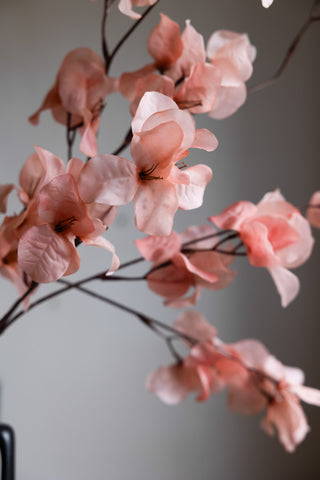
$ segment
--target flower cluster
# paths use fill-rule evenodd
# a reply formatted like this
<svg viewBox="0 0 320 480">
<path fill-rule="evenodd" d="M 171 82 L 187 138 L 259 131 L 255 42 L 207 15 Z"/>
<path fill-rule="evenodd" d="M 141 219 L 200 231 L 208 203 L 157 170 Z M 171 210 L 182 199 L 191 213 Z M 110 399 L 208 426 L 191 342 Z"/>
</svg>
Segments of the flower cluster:
<svg viewBox="0 0 320 480">
<path fill-rule="evenodd" d="M 268 434 L 273 435 L 276 429 L 280 441 L 288 452 L 292 452 L 305 437 L 309 430 L 306 418 L 300 404 L 300 400 L 320 407 L 320 391 L 303 385 L 304 375 L 300 369 L 285 366 L 273 356 L 267 350 L 259 341 L 252 339 L 244 340 L 229 344 L 223 343 L 217 336 L 216 329 L 208 323 L 200 313 L 191 311 L 181 314 L 173 325 L 190 349 L 189 356 L 168 367 L 160 367 L 147 378 L 147 388 L 167 404 L 178 404 L 192 391 L 198 392 L 197 401 L 203 401 L 226 388 L 228 392 L 228 406 L 231 410 L 249 415 L 255 415 L 266 409 L 261 425 Z"/>
<path fill-rule="evenodd" d="M 173 230 L 176 211 L 196 209 L 202 205 L 206 188 L 212 177 L 212 169 L 207 165 L 194 162 L 188 166 L 190 148 L 214 152 L 219 144 L 216 135 L 204 128 L 197 128 L 195 114 L 205 114 L 215 119 L 223 119 L 235 113 L 246 100 L 247 92 L 246 82 L 252 75 L 256 50 L 247 35 L 225 30 L 215 31 L 206 43 L 188 19 L 183 33 L 176 22 L 161 13 L 161 19 L 148 38 L 148 49 L 152 62 L 132 72 L 124 72 L 117 78 L 109 77 L 109 67 L 115 52 L 109 54 L 103 30 L 104 59 L 87 47 L 77 48 L 66 55 L 57 73 L 55 83 L 29 121 L 36 126 L 43 110 L 50 110 L 55 120 L 66 127 L 69 157 L 67 166 L 57 155 L 37 146 L 21 170 L 18 187 L 11 183 L 0 185 L 0 211 L 4 216 L 0 229 L 0 274 L 14 283 L 21 298 L 0 321 L 0 335 L 21 313 L 11 317 L 20 302 L 28 309 L 30 300 L 28 296 L 38 284 L 54 282 L 79 270 L 80 264 L 79 245 L 102 247 L 112 255 L 111 266 L 93 278 L 103 280 L 121 267 L 115 248 L 103 235 L 112 225 L 119 207 L 133 202 L 136 229 L 148 235 L 135 241 L 141 256 L 137 261 L 149 261 L 153 264 L 143 277 L 150 289 L 164 299 L 164 305 L 176 308 L 189 307 L 196 304 L 203 289 L 218 290 L 228 287 L 236 277 L 235 258 L 244 256 L 252 266 L 266 268 L 275 283 L 283 308 L 292 302 L 299 292 L 299 279 L 291 270 L 304 264 L 311 254 L 314 242 L 310 226 L 320 228 L 320 191 L 315 192 L 307 206 L 300 209 L 287 202 L 279 190 L 267 193 L 257 205 L 248 201 L 239 201 L 209 218 L 209 224 L 189 227 L 180 235 Z M 169 367 L 162 367 L 148 377 L 147 387 L 169 405 L 179 403 L 193 390 L 200 402 L 227 388 L 229 408 L 247 414 L 266 413 L 261 425 L 268 434 L 276 431 L 286 450 L 291 452 L 303 440 L 309 428 L 299 400 L 320 406 L 320 391 L 303 386 L 302 370 L 284 366 L 257 340 L 243 340 L 229 345 L 218 339 L 216 330 L 199 313 L 188 311 L 179 316 L 173 328 L 107 298 L 103 300 L 135 315 L 165 340 L 177 361 Z M 106 96 L 117 91 L 130 102 L 132 121 L 124 142 L 114 154 L 99 152 L 97 137 Z M 119 10 L 134 19 L 142 18 L 132 8 L 148 6 L 149 12 L 158 0 L 119 0 Z M 7 215 L 8 196 L 17 193 L 21 208 L 19 214 Z M 86 162 L 71 155 L 76 132 L 81 134 L 80 151 L 88 157 Z M 183 360 L 173 346 L 172 340 L 183 340 L 190 353 Z M 131 159 L 118 155 L 130 144 Z M 105 0 L 105 19 L 112 4 Z M 273 2 L 266 0 L 261 2 L 267 9 Z M 74 284 L 65 281 L 69 288 L 82 286 Z"/>
</svg>

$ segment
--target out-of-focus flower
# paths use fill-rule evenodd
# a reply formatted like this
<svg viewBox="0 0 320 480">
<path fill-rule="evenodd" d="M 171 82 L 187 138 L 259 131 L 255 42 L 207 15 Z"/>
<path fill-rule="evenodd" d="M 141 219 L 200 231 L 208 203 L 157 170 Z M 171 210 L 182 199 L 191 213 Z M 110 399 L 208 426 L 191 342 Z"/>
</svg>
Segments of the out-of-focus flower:
<svg viewBox="0 0 320 480">
<path fill-rule="evenodd" d="M 252 73 L 252 65 L 257 51 L 251 44 L 247 35 L 228 31 L 217 31 L 210 37 L 206 51 L 203 37 L 195 29 L 187 19 L 185 30 L 180 34 L 179 25 L 162 13 L 161 19 L 150 35 L 148 41 L 148 50 L 154 60 L 154 64 L 149 64 L 135 72 L 122 74 L 119 83 L 119 91 L 132 102 L 130 109 L 134 115 L 138 103 L 144 92 L 154 90 L 160 91 L 173 98 L 181 108 L 186 109 L 193 113 L 206 113 L 215 118 L 224 118 L 234 113 L 244 102 L 246 98 L 246 88 L 245 83 L 250 77 Z M 156 70 L 160 71 L 161 75 L 156 75 Z M 207 56 L 211 62 L 205 61 Z"/>
<path fill-rule="evenodd" d="M 233 259 L 232 255 L 225 255 L 212 251 L 213 246 L 220 240 L 215 237 L 202 241 L 194 242 L 202 237 L 208 237 L 216 232 L 210 225 L 191 227 L 181 234 L 173 232 L 167 237 L 152 236 L 137 240 L 135 242 L 142 256 L 147 260 L 154 262 L 154 265 L 147 277 L 148 286 L 152 291 L 165 298 L 165 304 L 175 308 L 180 308 L 193 305 L 198 301 L 202 288 L 216 290 L 224 288 L 232 282 L 237 272 L 228 269 Z M 192 286 L 194 291 L 188 298 L 184 296 Z M 187 244 L 186 253 L 183 253 L 183 244 Z"/>
<path fill-rule="evenodd" d="M 173 404 L 180 403 L 188 393 L 194 391 L 198 392 L 197 401 L 206 401 L 209 397 L 227 387 L 228 395 L 228 405 L 232 410 L 249 415 L 255 415 L 266 409 L 266 415 L 262 422 L 263 429 L 269 434 L 273 434 L 275 428 L 278 433 L 279 440 L 287 451 L 292 452 L 305 437 L 309 429 L 305 415 L 300 404 L 300 400 L 320 407 L 320 391 L 303 385 L 304 377 L 303 373 L 300 369 L 285 366 L 271 354 L 259 341 L 252 339 L 244 340 L 231 344 L 226 344 L 217 338 L 217 333 L 214 327 L 207 323 L 204 317 L 196 312 L 188 311 L 180 315 L 174 324 L 174 328 L 180 333 L 183 340 L 190 349 L 189 355 L 184 359 L 168 367 L 160 367 L 147 378 L 147 388 L 158 396 L 164 403 Z"/>
<path fill-rule="evenodd" d="M 100 113 L 105 96 L 117 90 L 117 81 L 107 76 L 105 72 L 105 66 L 103 61 L 95 52 L 88 48 L 78 48 L 73 50 L 65 57 L 57 74 L 55 84 L 47 94 L 40 107 L 28 120 L 35 125 L 38 123 L 40 114 L 43 110 L 50 109 L 55 120 L 60 123 L 70 126 L 70 128 L 79 128 L 82 135 L 82 139 L 80 145 L 80 150 L 90 157 L 96 155 L 97 151 L 97 145 L 96 134 L 99 124 Z"/>
<path fill-rule="evenodd" d="M 286 306 L 297 296 L 299 289 L 299 280 L 289 269 L 295 268 L 303 264 L 310 256 L 314 242 L 308 222 L 294 206 L 285 201 L 284 197 L 277 190 L 266 194 L 257 205 L 244 201 L 238 202 L 224 210 L 222 214 L 210 217 L 211 221 L 220 228 L 227 229 L 232 229 L 238 232 L 247 250 L 248 259 L 251 264 L 258 267 L 266 267 L 271 275 L 281 298 L 282 307 Z"/>
</svg>

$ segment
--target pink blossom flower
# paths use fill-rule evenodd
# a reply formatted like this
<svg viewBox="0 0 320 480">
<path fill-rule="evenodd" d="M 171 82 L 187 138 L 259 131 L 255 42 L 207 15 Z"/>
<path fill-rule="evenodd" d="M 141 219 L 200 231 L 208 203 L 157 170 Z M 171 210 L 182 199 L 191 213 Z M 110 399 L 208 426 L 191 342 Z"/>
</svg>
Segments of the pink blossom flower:
<svg viewBox="0 0 320 480">
<path fill-rule="evenodd" d="M 312 226 L 318 228 L 320 228 L 320 191 L 316 191 L 312 196 L 309 202 L 309 205 L 307 211 L 307 219 Z"/>
<path fill-rule="evenodd" d="M 211 62 L 211 65 L 216 67 L 220 71 L 221 75 L 220 87 L 213 107 L 208 114 L 211 118 L 222 119 L 232 114 L 245 102 L 247 93 L 245 83 L 251 76 L 253 71 L 252 64 L 256 56 L 256 49 L 250 42 L 247 34 L 239 34 L 231 31 L 221 30 L 212 34 L 207 45 L 207 55 Z"/>
<path fill-rule="evenodd" d="M 228 31 L 217 31 L 210 37 L 206 51 L 202 35 L 197 32 L 188 20 L 182 35 L 178 24 L 162 13 L 160 22 L 154 29 L 148 39 L 148 51 L 154 59 L 154 64 L 147 65 L 138 71 L 121 75 L 119 83 L 119 91 L 132 102 L 130 109 L 133 115 L 140 99 L 145 91 L 157 90 L 170 96 L 176 101 L 181 108 L 187 109 L 193 113 L 206 113 L 215 118 L 224 118 L 234 113 L 244 102 L 246 98 L 246 88 L 245 83 L 252 74 L 252 63 L 256 54 L 256 49 L 250 43 L 247 35 Z M 155 70 L 161 71 L 162 76 L 156 75 Z M 206 62 L 206 55 L 210 59 L 210 63 Z"/>
<path fill-rule="evenodd" d="M 90 208 L 80 197 L 77 184 L 79 176 L 84 164 L 80 159 L 73 159 L 69 162 L 66 174 L 62 160 L 43 149 L 36 147 L 40 158 L 45 159 L 49 165 L 54 160 L 58 166 L 58 174 L 43 185 L 37 196 L 37 211 L 40 222 L 26 229 L 20 239 L 18 247 L 18 263 L 22 271 L 29 275 L 31 279 L 38 283 L 46 283 L 54 281 L 62 276 L 71 274 L 78 270 L 80 263 L 80 258 L 74 242 L 74 236 L 85 244 L 100 246 L 112 252 L 113 256 L 112 266 L 109 273 L 114 271 L 119 266 L 119 261 L 114 252 L 114 248 L 107 240 L 100 236 L 105 231 L 106 226 L 101 219 L 93 215 L 97 210 L 94 205 Z"/>
<path fill-rule="evenodd" d="M 224 210 L 222 214 L 210 217 L 211 221 L 221 229 L 232 229 L 238 232 L 244 244 L 247 248 L 248 261 L 255 266 L 267 268 L 273 279 L 281 298 L 282 307 L 286 306 L 297 296 L 299 289 L 299 280 L 289 269 L 295 268 L 303 264 L 310 256 L 314 242 L 308 222 L 295 207 L 287 202 L 278 190 L 267 194 L 263 198 L 256 206 L 250 202 L 238 202 Z"/>
<path fill-rule="evenodd" d="M 38 123 L 40 114 L 43 110 L 50 109 L 55 120 L 64 125 L 70 125 L 71 128 L 80 128 L 82 135 L 82 140 L 80 144 L 80 150 L 88 156 L 94 156 L 97 152 L 97 147 L 96 134 L 99 124 L 99 116 L 105 96 L 117 90 L 117 82 L 106 75 L 104 62 L 96 53 L 88 48 L 78 48 L 73 50 L 65 57 L 57 74 L 55 84 L 47 94 L 40 107 L 28 120 L 35 125 Z"/>
<path fill-rule="evenodd" d="M 115 205 L 124 205 L 133 199 L 134 205 L 136 227 L 147 234 L 167 235 L 171 232 L 175 213 L 178 208 L 191 209 L 199 207 L 202 203 L 205 186 L 210 181 L 212 173 L 210 168 L 204 165 L 197 165 L 181 171 L 175 164 L 186 156 L 190 147 L 201 148 L 211 151 L 217 147 L 216 137 L 205 129 L 196 130 L 191 115 L 180 110 L 173 100 L 158 92 L 147 92 L 142 99 L 132 122 L 133 137 L 131 147 L 134 164 L 126 159 L 110 155 L 96 156 L 87 163 L 80 174 L 79 183 L 79 193 L 86 203 L 93 201 Z"/>
<path fill-rule="evenodd" d="M 182 335 L 182 339 L 190 349 L 190 354 L 184 359 L 168 367 L 160 367 L 147 378 L 147 388 L 167 404 L 178 404 L 192 391 L 198 392 L 197 401 L 203 401 L 226 387 L 228 391 L 228 405 L 232 410 L 246 414 L 255 415 L 267 408 L 267 412 L 262 424 L 263 429 L 270 434 L 274 434 L 274 427 L 278 431 L 279 440 L 287 451 L 291 452 L 304 438 L 309 429 L 306 418 L 300 404 L 300 399 L 313 405 L 320 406 L 320 391 L 303 385 L 304 377 L 303 372 L 299 369 L 285 366 L 269 353 L 267 349 L 258 341 L 249 339 L 230 344 L 226 344 L 217 338 L 217 333 L 214 327 L 207 323 L 204 317 L 196 312 L 189 311 L 180 315 L 174 324 L 175 329 Z"/>
<path fill-rule="evenodd" d="M 194 243 L 197 238 L 206 237 L 215 233 L 214 229 L 208 225 L 196 227 L 190 227 L 180 235 L 173 231 L 168 237 L 152 236 L 135 241 L 142 256 L 147 260 L 154 262 L 154 265 L 147 277 L 148 286 L 152 291 L 165 298 L 165 304 L 172 307 L 177 308 L 194 305 L 199 298 L 203 287 L 214 290 L 225 288 L 233 281 L 236 273 L 228 268 L 233 259 L 232 256 L 217 253 L 211 250 L 217 242 L 216 238 Z M 188 297 L 183 297 L 192 286 L 195 292 Z M 186 244 L 186 253 L 183 253 L 183 244 Z"/>
</svg>

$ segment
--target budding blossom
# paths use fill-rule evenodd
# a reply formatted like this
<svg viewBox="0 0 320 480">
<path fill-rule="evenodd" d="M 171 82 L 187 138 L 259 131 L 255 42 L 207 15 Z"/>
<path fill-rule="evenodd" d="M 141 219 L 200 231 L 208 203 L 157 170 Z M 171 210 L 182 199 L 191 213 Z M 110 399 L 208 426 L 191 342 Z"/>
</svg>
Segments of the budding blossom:
<svg viewBox="0 0 320 480">
<path fill-rule="evenodd" d="M 200 148 L 212 152 L 217 146 L 217 141 L 214 135 L 206 129 L 196 130 L 194 121 L 190 114 L 179 109 L 172 99 L 157 92 L 147 92 L 142 99 L 132 122 L 133 138 L 131 144 L 131 152 L 134 163 L 124 158 L 111 155 L 99 155 L 91 159 L 84 167 L 79 178 L 79 191 L 84 201 L 104 203 L 112 205 L 123 205 L 133 200 L 136 227 L 145 233 L 153 235 L 169 235 L 172 229 L 174 217 L 177 209 L 194 209 L 202 205 L 204 190 L 212 175 L 211 169 L 205 165 L 195 165 L 182 171 L 177 163 L 186 157 L 189 148 Z"/>
<path fill-rule="evenodd" d="M 298 278 L 289 269 L 295 268 L 303 264 L 310 257 L 314 242 L 308 221 L 303 217 L 297 208 L 285 201 L 284 197 L 277 190 L 266 194 L 260 202 L 256 205 L 250 202 L 244 201 L 237 202 L 226 209 L 219 215 L 211 216 L 210 220 L 218 227 L 224 229 L 231 229 L 238 232 L 242 241 L 247 248 L 247 256 L 250 263 L 255 266 L 267 268 L 273 279 L 281 298 L 282 307 L 286 307 L 297 295 L 300 287 Z"/>
<path fill-rule="evenodd" d="M 72 128 L 79 128 L 82 138 L 80 145 L 80 151 L 91 157 L 97 154 L 97 143 L 96 134 L 99 126 L 101 109 L 103 108 L 103 102 L 106 96 L 117 90 L 117 81 L 111 78 L 106 75 L 104 62 L 95 52 L 88 48 L 77 48 L 66 55 L 57 74 L 55 83 L 44 99 L 40 107 L 29 119 L 32 124 L 38 125 L 40 113 L 46 109 L 50 109 L 53 116 L 56 121 Z"/>
<path fill-rule="evenodd" d="M 148 40 L 148 51 L 155 61 L 135 72 L 122 74 L 119 83 L 119 90 L 131 103 L 130 111 L 134 114 L 140 99 L 146 91 L 155 90 L 172 97 L 181 108 L 189 109 L 192 113 L 205 113 L 214 118 L 222 119 L 234 113 L 244 102 L 246 98 L 246 88 L 245 83 L 250 77 L 252 73 L 252 63 L 255 59 L 256 49 L 250 43 L 247 35 L 223 30 L 215 32 L 210 38 L 206 50 L 202 35 L 198 33 L 188 20 L 182 35 L 178 24 L 162 13 L 161 20 L 151 33 Z M 157 69 L 162 75 L 156 74 Z M 206 56 L 210 61 L 206 62 Z"/>
<path fill-rule="evenodd" d="M 199 312 L 187 311 L 180 315 L 174 324 L 174 328 L 178 331 L 184 341 L 190 349 L 189 356 L 168 367 L 160 367 L 147 378 L 147 388 L 158 396 L 165 403 L 174 405 L 181 402 L 192 390 L 198 393 L 197 400 L 204 401 L 214 394 L 226 388 L 228 392 L 228 404 L 229 408 L 240 413 L 255 415 L 266 409 L 266 415 L 262 422 L 262 427 L 268 434 L 273 435 L 276 429 L 280 441 L 288 452 L 292 452 L 295 448 L 305 437 L 309 429 L 305 415 L 300 404 L 300 400 L 320 407 L 320 391 L 303 385 L 304 377 L 303 373 L 300 369 L 285 366 L 273 356 L 267 350 L 259 341 L 251 339 L 241 341 L 231 344 L 226 344 L 217 338 L 216 330 Z"/>
<path fill-rule="evenodd" d="M 151 236 L 136 240 L 135 243 L 141 254 L 145 259 L 154 263 L 153 267 L 147 275 L 148 286 L 152 291 L 165 298 L 165 305 L 176 308 L 180 308 L 193 305 L 198 301 L 202 288 L 216 290 L 224 288 L 232 282 L 237 272 L 228 269 L 233 259 L 232 255 L 225 255 L 214 252 L 214 247 L 218 240 L 214 235 L 216 231 L 210 224 L 196 227 L 190 227 L 181 234 L 172 231 L 168 237 Z M 192 286 L 195 291 L 188 297 L 184 296 Z M 211 236 L 213 237 L 199 242 L 195 240 Z"/>
</svg>

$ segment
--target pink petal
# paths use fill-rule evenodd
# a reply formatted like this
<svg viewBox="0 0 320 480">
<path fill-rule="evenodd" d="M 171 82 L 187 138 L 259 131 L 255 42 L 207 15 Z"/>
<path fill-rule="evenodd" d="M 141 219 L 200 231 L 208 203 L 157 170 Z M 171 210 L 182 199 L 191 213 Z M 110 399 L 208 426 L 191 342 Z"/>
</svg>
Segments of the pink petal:
<svg viewBox="0 0 320 480">
<path fill-rule="evenodd" d="M 180 251 L 181 243 L 179 236 L 176 232 L 172 231 L 170 235 L 166 236 L 151 236 L 136 240 L 135 239 L 135 243 L 140 253 L 146 260 L 154 262 L 158 264 L 163 263 L 171 259 L 176 253 Z"/>
<path fill-rule="evenodd" d="M 192 113 L 198 114 L 201 113 L 206 113 L 212 109 L 217 95 L 220 88 L 221 78 L 221 73 L 219 69 L 214 66 L 207 63 L 196 63 L 191 69 L 190 74 L 176 93 L 174 99 L 181 108 L 187 108 Z"/>
<path fill-rule="evenodd" d="M 168 66 L 177 60 L 182 53 L 183 47 L 183 43 L 181 38 L 179 25 L 164 14 L 160 13 L 161 20 L 151 33 L 148 40 L 148 50 L 150 54 L 154 59 L 158 68 L 161 70 Z"/>
<path fill-rule="evenodd" d="M 204 252 L 198 251 L 190 255 L 190 260 L 194 266 L 196 268 L 201 271 L 206 271 L 209 280 L 205 278 L 205 275 L 198 275 L 196 279 L 195 278 L 196 283 L 208 289 L 215 290 L 221 289 L 227 287 L 234 279 L 237 274 L 237 272 L 228 268 L 228 264 L 226 264 L 225 259 L 226 255 L 213 252 Z M 210 276 L 215 276 L 216 280 L 213 282 L 210 280 Z"/>
<path fill-rule="evenodd" d="M 220 240 L 216 237 L 209 238 L 198 242 L 193 241 L 204 237 L 213 236 L 217 231 L 212 225 L 207 224 L 201 225 L 188 227 L 185 231 L 180 234 L 181 242 L 183 244 L 188 244 L 187 246 L 188 249 L 210 249 Z M 194 242 L 192 243 L 189 244 L 189 242 Z"/>
<path fill-rule="evenodd" d="M 127 159 L 111 155 L 98 155 L 85 164 L 80 174 L 78 187 L 81 198 L 87 203 L 96 202 L 111 205 L 123 205 L 131 201 L 136 191 L 138 184 L 137 173 L 135 165 Z"/>
<path fill-rule="evenodd" d="M 43 177 L 42 184 L 44 185 L 54 178 L 55 176 L 65 174 L 65 165 L 61 159 L 50 152 L 38 146 L 34 147 L 43 167 L 45 174 L 44 179 Z"/>
<path fill-rule="evenodd" d="M 208 112 L 208 116 L 212 118 L 218 119 L 223 119 L 233 114 L 243 105 L 245 101 L 247 96 L 247 91 L 244 83 L 237 86 L 226 86 L 228 87 L 221 86 L 212 109 Z"/>
<path fill-rule="evenodd" d="M 280 294 L 282 307 L 287 307 L 289 303 L 291 303 L 297 295 L 299 291 L 300 287 L 299 280 L 296 275 L 291 272 L 282 266 L 278 265 L 268 269 L 275 283 L 278 293 Z"/>
<path fill-rule="evenodd" d="M 61 101 L 58 92 L 58 87 L 57 83 L 56 83 L 53 88 L 49 91 L 43 101 L 43 102 L 38 110 L 33 114 L 28 119 L 31 124 L 36 125 L 37 125 L 39 121 L 39 117 L 41 112 L 47 109 L 51 109 L 55 108 L 60 105 L 61 105 Z"/>
<path fill-rule="evenodd" d="M 167 123 L 162 123 L 147 131 L 134 135 L 131 145 L 131 153 L 139 173 L 147 171 L 155 166 L 157 166 L 155 170 L 152 172 L 152 176 L 164 177 L 164 178 L 168 177 L 170 171 L 174 160 L 174 157 L 182 142 L 183 134 L 182 130 L 176 122 L 171 121 Z"/>
<path fill-rule="evenodd" d="M 248 80 L 252 74 L 252 62 L 254 61 L 256 54 L 255 46 L 251 45 L 247 34 L 239 34 L 235 32 L 225 30 L 221 30 L 212 34 L 208 42 L 207 51 L 208 58 L 213 59 L 222 58 L 230 61 L 238 71 L 242 81 Z"/>
<path fill-rule="evenodd" d="M 194 275 L 195 275 L 204 280 L 207 282 L 212 283 L 216 282 L 218 280 L 218 276 L 214 273 L 213 272 L 209 272 L 205 269 L 203 269 L 199 268 L 188 259 L 185 255 L 181 253 L 178 253 L 174 256 L 173 261 L 174 265 L 178 266 L 179 267 L 184 268 Z"/>
<path fill-rule="evenodd" d="M 152 64 L 148 64 L 136 71 L 132 72 L 126 72 L 121 75 L 119 82 L 119 90 L 123 96 L 129 100 L 129 101 L 133 101 L 135 99 L 137 92 L 136 86 L 139 79 L 143 79 L 147 76 L 155 71 L 155 66 L 152 62 Z"/>
<path fill-rule="evenodd" d="M 180 269 L 173 265 L 168 265 L 170 266 L 160 268 L 153 271 L 147 276 L 148 286 L 153 292 L 167 299 L 171 300 L 175 300 L 179 298 L 185 294 L 188 290 L 192 284 L 192 276 L 188 271 Z"/>
<path fill-rule="evenodd" d="M 184 311 L 174 322 L 174 327 L 176 330 L 196 339 L 200 342 L 210 340 L 217 336 L 217 331 L 215 327 L 208 323 L 205 318 L 201 313 L 194 311 Z"/>
<path fill-rule="evenodd" d="M 210 181 L 212 177 L 212 171 L 208 166 L 204 165 L 197 165 L 184 170 L 184 173 L 189 175 L 190 181 L 190 185 L 176 185 L 176 189 L 178 200 L 179 208 L 186 209 L 192 209 L 200 207 L 202 205 L 204 192 L 206 186 Z"/>
<path fill-rule="evenodd" d="M 239 231 L 243 222 L 248 219 L 253 217 L 256 215 L 257 207 L 253 203 L 245 201 L 241 201 L 234 204 L 227 208 L 219 215 L 212 216 L 208 219 L 211 221 L 218 227 L 222 229 L 230 229 L 234 230 Z"/>
<path fill-rule="evenodd" d="M 180 78 L 189 76 L 193 65 L 199 62 L 205 62 L 206 56 L 204 43 L 202 35 L 198 33 L 192 25 L 191 26 L 190 20 L 186 20 L 186 26 L 181 36 L 183 43 L 183 50 L 182 54 L 174 64 L 165 73 L 175 81 L 179 80 Z"/>
<path fill-rule="evenodd" d="M 179 364 L 168 367 L 161 367 L 147 377 L 147 389 L 153 393 L 154 393 L 164 402 L 172 405 L 180 403 L 187 395 L 191 391 L 197 389 L 199 382 L 195 369 L 184 367 L 183 364 Z"/>
<path fill-rule="evenodd" d="M 302 385 L 290 385 L 289 388 L 290 391 L 295 394 L 303 401 L 309 404 L 317 406 L 320 406 L 320 390 Z"/>
<path fill-rule="evenodd" d="M 274 251 L 269 238 L 269 232 L 268 228 L 258 220 L 247 221 L 242 227 L 240 233 L 241 239 L 247 248 L 247 254 L 249 262 L 253 265 L 259 267 L 272 267 L 280 263 L 280 262 Z"/>
<path fill-rule="evenodd" d="M 296 397 L 289 393 L 282 392 L 283 400 L 272 403 L 268 408 L 267 414 L 262 423 L 262 427 L 268 434 L 273 435 L 275 427 L 277 429 L 279 438 L 280 441 L 288 452 L 293 452 L 298 444 L 302 442 L 309 430 L 306 418 L 302 409 Z"/>
<path fill-rule="evenodd" d="M 64 174 L 56 177 L 43 187 L 39 193 L 38 206 L 39 215 L 43 221 L 55 225 L 64 220 L 72 217 L 74 219 L 73 223 L 81 221 L 86 216 L 86 208 L 79 196 L 74 179 L 70 174 Z"/>
<path fill-rule="evenodd" d="M 192 146 L 191 144 L 191 148 L 198 148 L 203 149 L 207 151 L 214 151 L 218 146 L 218 141 L 214 134 L 213 133 L 206 129 L 197 129 L 195 133 L 195 137 Z"/>
<path fill-rule="evenodd" d="M 313 248 L 314 242 L 311 231 L 310 226 L 308 222 L 299 212 L 292 214 L 292 215 L 288 222 L 291 228 L 296 232 L 297 236 L 297 241 L 277 252 L 277 255 L 280 259 L 283 265 L 288 268 L 295 268 L 303 264 L 310 256 Z"/>
<path fill-rule="evenodd" d="M 149 181 L 144 181 L 142 185 L 140 185 L 134 198 L 135 222 L 138 229 L 149 235 L 170 235 L 173 225 L 174 216 L 178 207 L 178 203 L 175 188 L 175 186 L 164 180 L 151 180 Z"/>
<path fill-rule="evenodd" d="M 148 118 L 155 113 L 178 108 L 175 102 L 169 97 L 160 93 L 156 92 L 146 92 L 142 98 L 140 102 L 135 115 L 132 121 L 132 128 L 133 134 L 143 131 L 143 125 Z"/>
<path fill-rule="evenodd" d="M 201 293 L 201 286 L 197 285 L 194 286 L 194 291 L 189 296 L 181 298 L 182 297 L 178 297 L 175 299 L 167 299 L 164 303 L 164 305 L 179 309 L 194 306 L 198 301 L 200 297 Z"/>
<path fill-rule="evenodd" d="M 47 283 L 55 281 L 66 273 L 71 259 L 74 255 L 78 256 L 76 249 L 64 235 L 58 235 L 47 225 L 33 226 L 21 237 L 18 248 L 18 261 L 20 268 L 30 276 L 35 282 L 42 283 Z"/>
</svg>

